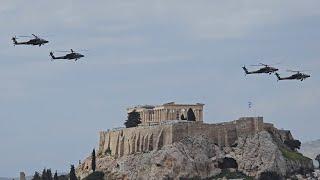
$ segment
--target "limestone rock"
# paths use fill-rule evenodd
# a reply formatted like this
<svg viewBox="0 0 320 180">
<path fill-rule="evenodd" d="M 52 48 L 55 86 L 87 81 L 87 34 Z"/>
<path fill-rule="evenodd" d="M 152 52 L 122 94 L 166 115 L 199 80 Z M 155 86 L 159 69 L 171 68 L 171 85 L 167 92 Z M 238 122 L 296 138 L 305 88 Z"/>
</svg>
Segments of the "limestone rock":
<svg viewBox="0 0 320 180">
<path fill-rule="evenodd" d="M 217 145 L 208 143 L 208 140 L 204 137 L 198 137 L 194 138 L 188 137 L 177 143 L 163 147 L 161 150 L 156 150 L 145 153 L 139 153 L 115 159 L 109 156 L 101 157 L 97 157 L 97 169 L 109 173 L 109 178 L 113 178 L 128 179 L 160 179 L 171 178 L 178 179 L 182 177 L 186 178 L 199 177 L 203 178 L 215 176 L 221 172 L 221 170 L 217 168 L 217 157 L 224 157 L 224 154 Z M 84 177 L 90 173 L 91 158 L 87 158 L 77 169 L 77 172 L 80 177 Z"/>
<path fill-rule="evenodd" d="M 230 152 L 230 156 L 234 158 L 238 162 L 239 170 L 250 176 L 256 176 L 261 173 L 265 171 L 275 171 L 284 176 L 286 172 L 286 164 L 281 152 L 278 147 L 272 139 L 271 135 L 267 131 L 263 131 L 258 133 L 254 136 L 250 137 L 240 137 L 237 142 L 238 146 L 234 148 L 232 152 Z"/>
<path fill-rule="evenodd" d="M 262 172 L 269 171 L 274 171 L 284 176 L 289 173 L 292 173 L 301 169 L 312 169 L 312 161 L 307 159 L 301 160 L 291 160 L 286 158 L 281 151 L 282 148 L 270 133 L 266 131 L 262 131 L 252 135 L 242 136 L 237 139 L 235 146 L 229 147 L 220 147 L 210 141 L 210 137 L 203 136 L 187 137 L 170 145 L 165 145 L 159 150 L 155 150 L 148 152 L 140 152 L 126 156 L 119 157 L 101 156 L 97 156 L 97 170 L 105 172 L 107 179 L 169 179 L 192 178 L 198 177 L 202 179 L 212 177 L 218 175 L 222 171 L 218 166 L 219 161 L 226 157 L 235 159 L 238 165 L 238 170 L 249 176 L 258 177 Z M 77 169 L 77 175 L 82 178 L 90 173 L 91 165 L 91 158 L 87 158 Z"/>
</svg>

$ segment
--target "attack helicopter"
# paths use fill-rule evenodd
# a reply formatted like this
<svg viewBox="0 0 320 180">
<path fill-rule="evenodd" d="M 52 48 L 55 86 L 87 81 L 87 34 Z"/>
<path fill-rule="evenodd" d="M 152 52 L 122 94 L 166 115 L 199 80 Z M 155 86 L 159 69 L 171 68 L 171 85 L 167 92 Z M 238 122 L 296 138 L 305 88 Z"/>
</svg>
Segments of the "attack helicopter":
<svg viewBox="0 0 320 180">
<path fill-rule="evenodd" d="M 266 74 L 271 74 L 279 70 L 279 69 L 276 68 L 271 66 L 272 65 L 262 64 L 264 63 L 260 63 L 257 65 L 250 65 L 253 66 L 264 66 L 262 67 L 258 70 L 254 71 L 250 71 L 250 73 L 245 66 L 242 67 L 245 72 L 246 76 L 248 74 L 261 74 L 265 73 Z"/>
<path fill-rule="evenodd" d="M 74 59 L 76 61 L 81 58 L 85 56 L 79 53 L 74 52 L 74 50 L 72 49 L 70 49 L 71 53 L 67 54 L 64 56 L 55 57 L 53 53 L 54 52 L 50 52 L 50 55 L 52 59 L 51 59 L 52 61 L 58 59 L 63 59 L 72 60 Z M 61 52 L 70 52 L 68 51 L 58 51 Z"/>
<path fill-rule="evenodd" d="M 303 71 L 298 71 L 288 70 L 286 71 L 296 73 L 292 75 L 287 77 L 279 77 L 281 76 L 277 73 L 275 73 L 276 77 L 277 77 L 278 81 L 283 80 L 298 80 L 302 81 L 312 76 L 309 75 L 304 73 L 300 73 Z"/>
<path fill-rule="evenodd" d="M 17 40 L 18 38 L 16 36 L 12 37 L 12 40 L 14 44 L 14 46 L 17 45 L 38 45 L 40 48 L 40 46 L 45 44 L 50 42 L 44 39 L 40 38 L 37 36 L 33 34 L 32 33 L 33 39 L 28 40 L 30 41 L 18 42 Z M 31 37 L 29 36 L 18 36 L 21 37 Z"/>
</svg>

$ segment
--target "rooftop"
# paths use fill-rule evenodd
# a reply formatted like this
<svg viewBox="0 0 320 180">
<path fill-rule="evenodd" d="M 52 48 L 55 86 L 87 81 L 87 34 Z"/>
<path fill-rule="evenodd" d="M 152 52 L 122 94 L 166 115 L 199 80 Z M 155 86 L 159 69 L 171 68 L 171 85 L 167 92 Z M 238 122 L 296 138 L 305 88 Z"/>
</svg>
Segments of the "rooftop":
<svg viewBox="0 0 320 180">
<path fill-rule="evenodd" d="M 161 105 L 146 105 L 148 104 L 142 105 L 138 105 L 131 107 L 127 108 L 127 110 L 140 108 L 145 109 L 153 109 L 157 107 L 168 106 L 172 105 L 177 106 L 200 106 L 198 105 L 202 106 L 204 105 L 203 103 L 189 104 L 177 104 L 174 102 L 167 102 L 169 103 L 165 103 Z"/>
</svg>

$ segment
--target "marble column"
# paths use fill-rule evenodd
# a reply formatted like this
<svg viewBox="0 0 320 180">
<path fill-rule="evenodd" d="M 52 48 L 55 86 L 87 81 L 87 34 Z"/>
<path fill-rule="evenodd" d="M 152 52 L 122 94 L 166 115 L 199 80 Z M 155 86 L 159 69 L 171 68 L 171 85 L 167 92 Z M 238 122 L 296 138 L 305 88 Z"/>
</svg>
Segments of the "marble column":
<svg viewBox="0 0 320 180">
<path fill-rule="evenodd" d="M 156 110 L 157 118 L 158 123 L 159 121 L 159 110 Z"/>
<path fill-rule="evenodd" d="M 165 114 L 165 110 L 163 108 L 162 110 L 162 114 L 163 120 L 166 120 Z"/>
<path fill-rule="evenodd" d="M 196 112 L 196 121 L 199 121 L 199 110 L 195 110 Z"/>
<path fill-rule="evenodd" d="M 168 120 L 168 113 L 166 108 L 164 111 L 165 115 L 165 119 Z"/>
<path fill-rule="evenodd" d="M 158 109 L 157 112 L 157 121 L 160 122 L 159 111 Z"/>
</svg>

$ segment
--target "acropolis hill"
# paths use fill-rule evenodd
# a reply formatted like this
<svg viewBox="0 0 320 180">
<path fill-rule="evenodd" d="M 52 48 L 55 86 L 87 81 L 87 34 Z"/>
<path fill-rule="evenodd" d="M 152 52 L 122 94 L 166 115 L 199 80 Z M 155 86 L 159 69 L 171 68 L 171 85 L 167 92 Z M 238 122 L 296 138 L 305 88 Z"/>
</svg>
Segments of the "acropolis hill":
<svg viewBox="0 0 320 180">
<path fill-rule="evenodd" d="M 208 124 L 203 122 L 203 108 L 204 104 L 182 104 L 168 103 L 160 106 L 153 106 L 147 105 L 128 108 L 128 113 L 134 110 L 140 113 L 142 123 L 139 127 L 131 128 L 123 128 L 105 131 L 100 132 L 99 154 L 105 154 L 107 150 L 111 150 L 111 153 L 115 158 L 139 152 L 146 152 L 160 149 L 165 145 L 173 144 L 189 136 L 193 137 L 202 136 L 210 137 L 211 142 L 220 146 L 230 146 L 234 144 L 238 137 L 256 134 L 258 132 L 265 130 L 275 132 L 284 140 L 293 139 L 291 135 L 290 131 L 275 129 L 272 124 L 264 123 L 262 117 L 244 117 L 234 121 L 214 124 Z M 192 109 L 196 117 L 195 121 L 179 120 L 181 116 L 187 117 L 187 110 Z"/>
<path fill-rule="evenodd" d="M 285 143 L 295 141 L 289 130 L 280 130 L 276 128 L 272 124 L 264 122 L 262 117 L 243 117 L 233 121 L 221 123 L 211 124 L 203 122 L 203 110 L 204 104 L 199 103 L 195 104 L 177 104 L 173 102 L 155 106 L 151 105 L 136 106 L 127 109 L 127 113 L 137 115 L 138 112 L 142 121 L 137 127 L 125 128 L 118 128 L 100 132 L 99 149 L 97 155 L 96 163 L 97 170 L 106 174 L 105 179 L 141 179 L 146 180 L 155 179 L 213 179 L 226 170 L 232 169 L 247 176 L 256 179 L 263 173 L 272 171 L 282 176 L 290 176 L 295 173 L 306 172 L 310 172 L 313 168 L 312 160 L 298 153 L 296 149 Z M 83 178 L 92 172 L 91 155 L 77 167 L 77 176 Z"/>
</svg>

